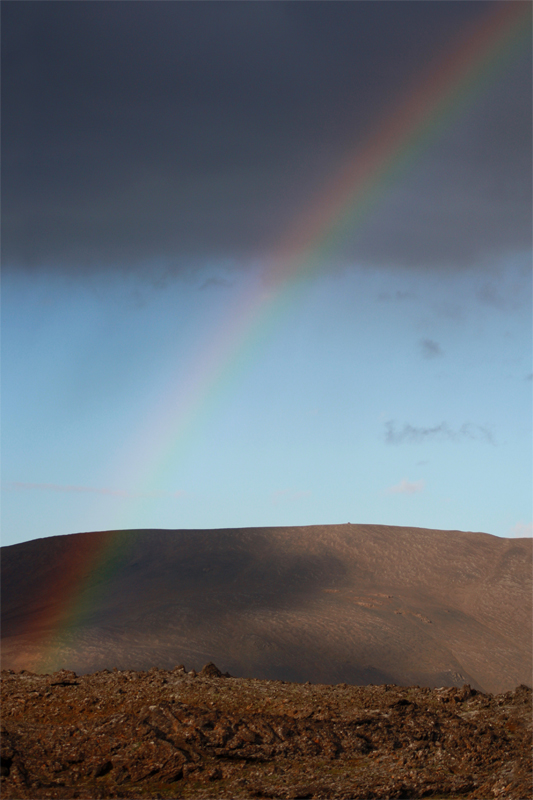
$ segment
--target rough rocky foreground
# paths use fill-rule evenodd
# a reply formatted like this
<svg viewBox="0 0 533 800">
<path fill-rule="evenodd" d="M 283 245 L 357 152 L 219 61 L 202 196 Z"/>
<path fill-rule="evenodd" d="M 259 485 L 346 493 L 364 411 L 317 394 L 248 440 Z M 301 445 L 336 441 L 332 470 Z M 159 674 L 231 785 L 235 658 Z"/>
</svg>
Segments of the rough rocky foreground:
<svg viewBox="0 0 533 800">
<path fill-rule="evenodd" d="M 50 675 L 2 671 L 2 797 L 19 799 L 64 798 L 263 798 L 462 798 L 524 800 L 531 797 L 531 689 L 525 686 L 497 696 L 477 692 L 468 686 L 436 689 L 390 685 L 364 686 L 299 684 L 224 676 L 210 663 L 198 675 L 177 666 L 172 672 L 153 668 L 146 672 L 107 670 L 80 677 L 66 669 Z"/>
</svg>

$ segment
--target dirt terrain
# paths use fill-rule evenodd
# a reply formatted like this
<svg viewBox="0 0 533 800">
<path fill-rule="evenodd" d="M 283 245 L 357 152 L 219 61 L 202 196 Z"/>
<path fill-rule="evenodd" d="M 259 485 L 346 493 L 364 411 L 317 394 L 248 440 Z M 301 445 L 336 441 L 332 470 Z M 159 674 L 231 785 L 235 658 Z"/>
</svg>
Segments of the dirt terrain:
<svg viewBox="0 0 533 800">
<path fill-rule="evenodd" d="M 152 530 L 95 532 L 53 537 L 2 548 L 2 668 L 49 673 L 65 667 L 81 674 L 104 669 L 145 670 L 155 664 L 167 670 L 182 662 L 198 670 L 210 660 L 235 676 L 329 684 L 386 684 L 434 686 L 470 686 L 493 694 L 532 684 L 532 540 L 502 539 L 486 534 L 373 525 L 348 524 L 286 528 L 179 531 Z"/>
<path fill-rule="evenodd" d="M 383 686 L 313 685 L 226 677 L 211 663 L 198 674 L 180 666 L 171 671 L 152 669 L 147 672 L 109 670 L 79 677 L 67 670 L 48 675 L 2 672 L 2 797 L 20 800 L 126 798 L 336 798 L 359 800 L 418 797 L 523 800 L 531 797 L 531 689 L 524 686 L 494 697 L 471 689 Z"/>
</svg>

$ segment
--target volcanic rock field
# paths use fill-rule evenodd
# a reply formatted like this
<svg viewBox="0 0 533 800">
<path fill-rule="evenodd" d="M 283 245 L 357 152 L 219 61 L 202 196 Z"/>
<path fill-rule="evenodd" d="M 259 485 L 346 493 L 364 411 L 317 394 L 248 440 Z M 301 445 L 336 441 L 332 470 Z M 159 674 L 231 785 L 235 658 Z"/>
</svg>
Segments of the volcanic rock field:
<svg viewBox="0 0 533 800">
<path fill-rule="evenodd" d="M 478 693 L 469 686 L 431 689 L 424 687 L 320 685 L 225 677 L 210 663 L 197 675 L 180 665 L 170 672 L 154 668 L 146 672 L 107 670 L 79 677 L 67 670 L 48 675 L 2 672 L 2 796 L 13 800 L 135 798 L 338 798 L 357 800 L 420 797 L 522 800 L 531 797 L 531 689 L 524 686 L 497 696 Z"/>
<path fill-rule="evenodd" d="M 14 800 L 93 798 L 340 798 L 352 800 L 420 797 L 524 800 L 531 797 L 531 539 L 501 539 L 487 534 L 350 524 L 334 526 L 197 531 L 105 531 L 36 540 L 2 549 L 2 796 Z"/>
</svg>

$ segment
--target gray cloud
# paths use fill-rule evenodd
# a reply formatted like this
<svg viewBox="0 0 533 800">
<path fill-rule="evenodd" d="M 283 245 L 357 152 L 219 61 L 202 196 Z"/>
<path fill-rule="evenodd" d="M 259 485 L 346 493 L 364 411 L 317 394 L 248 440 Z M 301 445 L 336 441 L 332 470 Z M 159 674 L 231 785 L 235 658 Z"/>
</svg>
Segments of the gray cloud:
<svg viewBox="0 0 533 800">
<path fill-rule="evenodd" d="M 403 426 L 399 429 L 394 421 L 388 421 L 385 425 L 386 430 L 385 440 L 388 444 L 419 443 L 427 441 L 452 441 L 457 442 L 465 440 L 476 440 L 494 444 L 492 433 L 487 428 L 471 423 L 464 423 L 458 430 L 453 430 L 446 422 L 430 427 L 417 427 L 405 422 Z"/>
<path fill-rule="evenodd" d="M 428 359 L 437 358 L 443 356 L 443 352 L 439 344 L 431 339 L 425 339 L 421 340 L 420 344 L 423 357 Z"/>
<path fill-rule="evenodd" d="M 2 3 L 3 117 L 3 268 L 103 269 L 160 264 L 170 274 L 210 258 L 246 259 L 270 252 L 293 223 L 321 194 L 328 181 L 379 127 L 403 92 L 426 75 L 436 53 L 453 53 L 455 39 L 498 7 L 499 3 L 397 3 Z M 339 258 L 423 268 L 464 264 L 531 246 L 531 76 L 528 48 L 473 95 L 462 114 L 453 115 L 402 175 L 381 190 L 380 201 L 361 226 L 348 227 Z"/>
</svg>

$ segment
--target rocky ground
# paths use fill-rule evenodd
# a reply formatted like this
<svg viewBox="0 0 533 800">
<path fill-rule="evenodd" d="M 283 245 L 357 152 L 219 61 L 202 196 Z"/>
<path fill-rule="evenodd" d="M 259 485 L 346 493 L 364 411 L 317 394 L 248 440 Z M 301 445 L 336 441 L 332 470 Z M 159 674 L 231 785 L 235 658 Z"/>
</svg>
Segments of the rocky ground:
<svg viewBox="0 0 533 800">
<path fill-rule="evenodd" d="M 165 798 L 341 798 L 357 800 L 419 797 L 524 800 L 531 797 L 531 689 L 524 686 L 497 696 L 476 692 L 469 687 L 436 689 L 390 686 L 310 685 L 222 676 L 214 665 L 207 665 L 198 675 L 179 666 L 170 672 L 153 668 L 146 672 L 107 670 L 79 677 L 65 670 L 49 675 L 2 671 L 2 798 L 37 800 L 41 798 Z"/>
</svg>

